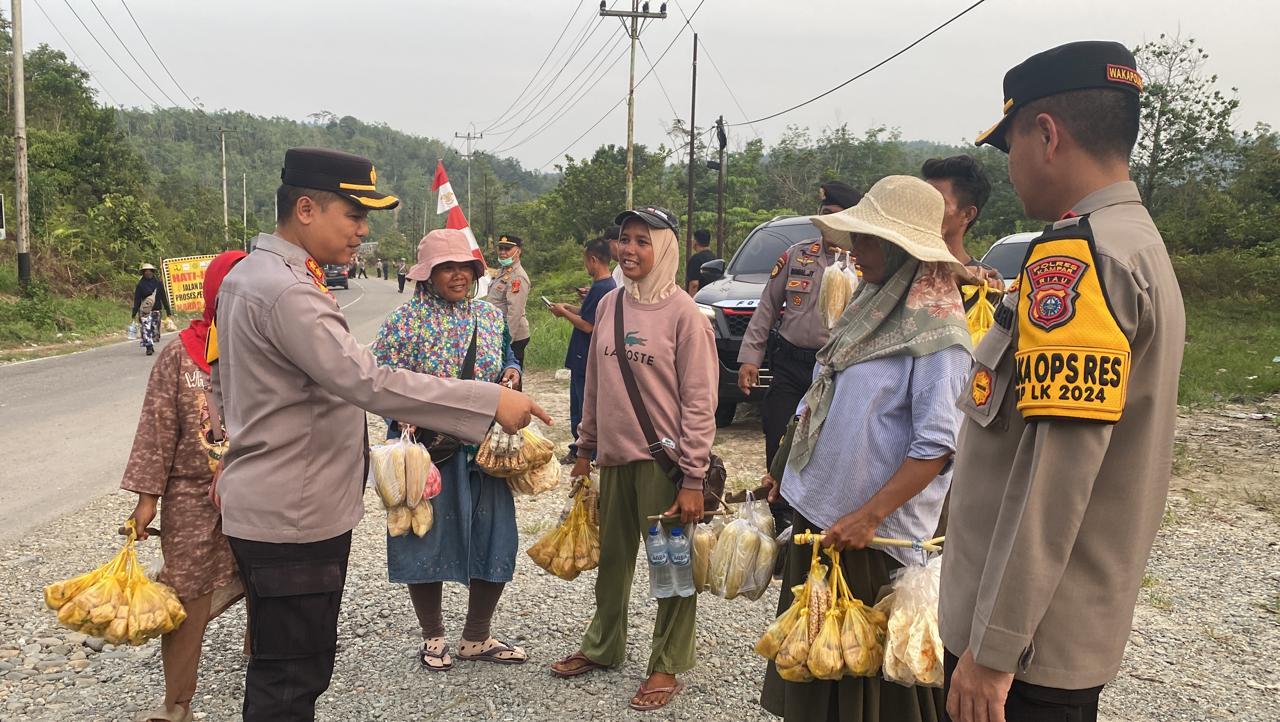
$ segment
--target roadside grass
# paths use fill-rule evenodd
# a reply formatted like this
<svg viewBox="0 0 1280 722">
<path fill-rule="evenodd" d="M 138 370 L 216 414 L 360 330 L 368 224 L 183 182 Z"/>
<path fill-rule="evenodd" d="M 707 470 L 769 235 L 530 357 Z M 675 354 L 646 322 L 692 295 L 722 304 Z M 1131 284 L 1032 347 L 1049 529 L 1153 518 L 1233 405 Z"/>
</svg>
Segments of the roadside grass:
<svg viewBox="0 0 1280 722">
<path fill-rule="evenodd" d="M 0 297 L 0 357 L 19 355 L 32 350 L 32 346 L 41 347 L 54 344 L 76 345 L 93 343 L 110 334 L 122 335 L 130 320 L 128 303 L 120 300 L 83 297 L 56 299 L 50 297 L 24 298 L 5 294 Z"/>
<path fill-rule="evenodd" d="M 1280 355 L 1280 308 L 1273 304 L 1232 299 L 1205 300 L 1192 298 L 1187 300 L 1187 338 L 1179 391 L 1180 403 L 1190 406 L 1208 406 L 1227 402 L 1257 400 L 1280 392 L 1280 363 L 1274 363 L 1272 359 Z"/>
</svg>

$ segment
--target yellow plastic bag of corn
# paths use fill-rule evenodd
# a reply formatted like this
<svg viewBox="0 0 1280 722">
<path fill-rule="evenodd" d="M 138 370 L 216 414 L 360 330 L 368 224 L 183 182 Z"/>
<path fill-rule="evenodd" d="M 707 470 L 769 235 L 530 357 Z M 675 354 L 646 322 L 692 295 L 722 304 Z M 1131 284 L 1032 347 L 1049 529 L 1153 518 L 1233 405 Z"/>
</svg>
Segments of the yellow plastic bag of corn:
<svg viewBox="0 0 1280 722">
<path fill-rule="evenodd" d="M 885 679 L 909 686 L 942 687 L 944 652 L 938 628 L 938 609 L 941 556 L 936 556 L 923 566 L 905 567 L 894 580 L 891 592 L 875 606 L 887 619 L 887 631 L 884 644 L 883 670 Z"/>
<path fill-rule="evenodd" d="M 48 585 L 44 591 L 45 604 L 56 613 L 61 624 L 76 631 L 105 640 L 116 645 L 140 645 L 150 639 L 175 630 L 186 619 L 186 612 L 173 589 L 161 583 L 149 580 L 142 571 L 136 555 L 136 527 L 132 519 L 126 523 L 128 537 L 124 545 L 112 560 L 89 573 Z"/>
<path fill-rule="evenodd" d="M 966 303 L 973 301 L 972 305 L 966 313 L 966 319 L 971 335 L 972 344 L 975 348 L 994 324 L 995 307 L 993 301 L 993 297 L 998 300 L 1001 294 L 990 287 L 989 283 L 985 279 L 981 285 L 965 285 L 961 287 L 962 297 Z"/>
<path fill-rule="evenodd" d="M 600 547 L 598 519 L 596 508 L 598 494 L 594 481 L 587 475 L 574 480 L 570 493 L 567 511 L 559 524 L 530 547 L 526 552 L 537 565 L 558 577 L 570 581 L 574 579 L 582 572 L 596 567 L 599 561 Z"/>
</svg>

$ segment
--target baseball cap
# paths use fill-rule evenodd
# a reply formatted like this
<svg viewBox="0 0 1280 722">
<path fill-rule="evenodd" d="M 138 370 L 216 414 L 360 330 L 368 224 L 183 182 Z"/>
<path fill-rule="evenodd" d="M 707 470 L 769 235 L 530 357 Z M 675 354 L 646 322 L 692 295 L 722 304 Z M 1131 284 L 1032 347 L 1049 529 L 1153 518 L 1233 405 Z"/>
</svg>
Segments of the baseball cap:
<svg viewBox="0 0 1280 722">
<path fill-rule="evenodd" d="M 640 219 L 653 228 L 663 228 L 678 232 L 678 223 L 674 214 L 669 210 L 655 206 L 643 206 L 622 212 L 614 218 L 614 223 L 619 226 L 624 225 L 627 220 L 634 218 Z"/>
</svg>

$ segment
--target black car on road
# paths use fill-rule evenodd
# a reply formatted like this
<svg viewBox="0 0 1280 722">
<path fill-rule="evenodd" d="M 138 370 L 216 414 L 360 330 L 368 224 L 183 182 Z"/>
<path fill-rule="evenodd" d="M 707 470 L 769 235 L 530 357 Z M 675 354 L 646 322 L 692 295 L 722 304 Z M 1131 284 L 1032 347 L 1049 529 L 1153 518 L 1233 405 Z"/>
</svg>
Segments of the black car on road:
<svg viewBox="0 0 1280 722">
<path fill-rule="evenodd" d="M 695 300 L 700 310 L 710 321 L 714 330 L 719 366 L 719 403 L 716 413 L 717 426 L 731 425 L 738 404 L 749 399 L 738 388 L 738 356 L 743 337 L 759 303 L 765 285 L 775 264 L 786 249 L 795 244 L 819 238 L 820 234 L 807 216 L 788 216 L 775 218 L 757 227 L 752 231 L 727 263 L 721 258 L 702 265 L 702 274 L 709 279 L 718 279 L 698 291 Z M 751 401 L 759 402 L 771 379 L 767 354 L 760 370 L 759 387 L 751 395 Z"/>
<path fill-rule="evenodd" d="M 324 266 L 325 276 L 325 285 L 330 288 L 336 288 L 340 287 L 345 290 L 349 288 L 349 278 L 348 280 L 349 267 L 345 265 L 335 265 L 331 264 Z"/>
</svg>

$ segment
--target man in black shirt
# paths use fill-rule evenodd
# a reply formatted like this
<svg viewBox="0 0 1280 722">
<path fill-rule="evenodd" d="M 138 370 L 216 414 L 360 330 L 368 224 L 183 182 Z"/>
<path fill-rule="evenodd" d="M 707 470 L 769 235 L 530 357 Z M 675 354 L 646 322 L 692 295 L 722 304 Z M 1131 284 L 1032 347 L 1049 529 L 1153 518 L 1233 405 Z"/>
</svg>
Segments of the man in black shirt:
<svg viewBox="0 0 1280 722">
<path fill-rule="evenodd" d="M 701 275 L 700 271 L 703 264 L 714 259 L 715 255 L 709 250 L 711 236 L 710 231 L 703 229 L 694 231 L 694 240 L 695 252 L 688 260 L 686 268 L 686 290 L 692 296 L 696 294 L 699 288 L 705 284 L 705 280 Z"/>
</svg>

